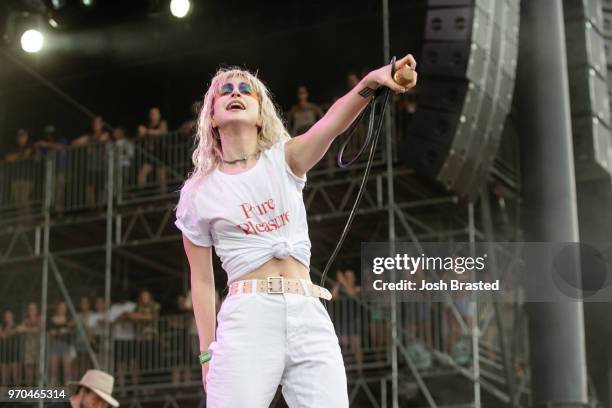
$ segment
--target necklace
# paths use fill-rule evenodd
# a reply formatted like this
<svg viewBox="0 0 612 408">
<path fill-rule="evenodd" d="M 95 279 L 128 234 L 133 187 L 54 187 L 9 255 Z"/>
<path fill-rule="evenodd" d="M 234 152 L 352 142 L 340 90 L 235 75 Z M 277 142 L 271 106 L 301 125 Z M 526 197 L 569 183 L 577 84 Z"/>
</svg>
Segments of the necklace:
<svg viewBox="0 0 612 408">
<path fill-rule="evenodd" d="M 245 162 L 250 158 L 256 156 L 261 152 L 258 151 L 254 153 L 243 157 L 244 158 L 234 159 L 236 160 L 227 161 L 222 158 L 223 163 L 230 165 L 237 164 L 235 163 L 241 162 Z"/>
</svg>

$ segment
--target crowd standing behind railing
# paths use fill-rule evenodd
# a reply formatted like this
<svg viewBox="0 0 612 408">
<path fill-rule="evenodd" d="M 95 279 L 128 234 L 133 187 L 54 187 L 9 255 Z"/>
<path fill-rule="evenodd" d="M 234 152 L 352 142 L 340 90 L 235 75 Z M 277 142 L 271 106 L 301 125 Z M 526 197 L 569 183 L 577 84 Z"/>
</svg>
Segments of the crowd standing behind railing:
<svg viewBox="0 0 612 408">
<path fill-rule="evenodd" d="M 141 289 L 137 296 L 131 296 L 120 290 L 112 292 L 113 301 L 107 314 L 104 298 L 97 296 L 82 296 L 77 301 L 78 317 L 84 329 L 84 336 L 63 300 L 50 303 L 45 336 L 47 348 L 46 359 L 48 385 L 65 385 L 93 365 L 89 350 L 102 362 L 104 351 L 104 330 L 107 320 L 110 325 L 110 371 L 116 375 L 118 389 L 162 380 L 177 385 L 196 381 L 199 346 L 190 293 L 177 295 L 176 302 L 161 307 L 149 290 Z M 332 285 L 333 299 L 327 306 L 345 357 L 347 369 L 360 375 L 367 369 L 384 367 L 389 364 L 389 348 L 391 340 L 389 336 L 390 305 L 373 292 L 360 288 L 354 269 L 349 268 L 336 271 L 336 283 Z M 452 303 L 447 304 L 435 302 L 424 296 L 409 302 L 398 302 L 398 332 L 400 341 L 408 347 L 410 357 L 418 368 L 425 369 L 431 366 L 434 351 L 448 354 L 458 364 L 469 364 L 471 360 L 469 332 L 463 332 L 449 306 L 453 303 L 468 326 L 473 316 L 473 304 L 465 303 L 461 293 L 451 294 Z M 39 355 L 41 335 L 41 318 L 37 303 L 31 302 L 24 306 L 23 318 L 19 322 L 13 309 L 4 309 L 0 323 L 0 385 L 34 385 L 38 376 Z M 491 344 L 495 344 L 497 334 L 486 336 Z M 220 295 L 216 292 L 216 309 L 221 307 Z"/>
<path fill-rule="evenodd" d="M 81 297 L 78 304 L 78 316 L 85 330 L 85 337 L 79 332 L 74 317 L 69 315 L 66 303 L 62 301 L 50 304 L 46 336 L 48 355 L 47 361 L 50 385 L 65 385 L 76 378 L 77 374 L 93 366 L 88 351 L 88 344 L 97 356 L 102 352 L 104 327 L 107 319 L 111 324 L 113 367 L 119 387 L 125 386 L 127 376 L 129 384 L 139 384 L 141 373 L 150 373 L 162 370 L 170 371 L 173 384 L 191 380 L 191 369 L 196 365 L 198 350 L 197 333 L 193 316 L 190 294 L 179 295 L 174 306 L 167 307 L 168 314 L 160 317 L 161 305 L 153 299 L 150 290 L 142 289 L 135 301 L 119 290 L 113 293 L 114 301 L 107 315 L 104 298 L 97 296 L 93 298 L 86 296 Z M 26 312 L 22 321 L 18 324 L 12 309 L 4 309 L 0 325 L 0 385 L 34 385 L 38 373 L 41 321 L 37 302 L 29 302 L 26 307 Z M 219 304 L 219 298 L 217 293 L 217 309 Z"/>
<path fill-rule="evenodd" d="M 138 201 L 153 196 L 165 196 L 168 191 L 177 191 L 191 168 L 191 156 L 194 146 L 192 136 L 195 131 L 199 102 L 194 102 L 192 106 L 192 116 L 172 132 L 158 107 L 150 107 L 147 119 L 137 126 L 134 138 L 124 126 L 107 127 L 102 116 L 95 116 L 88 131 L 70 141 L 51 125 L 45 127 L 40 138 L 33 143 L 29 132 L 24 129 L 17 130 L 14 146 L 0 159 L 0 212 L 5 220 L 17 218 L 26 223 L 34 213 L 41 214 L 44 200 L 45 178 L 45 158 L 53 158 L 52 195 L 51 199 L 53 213 L 61 216 L 65 211 L 98 208 L 105 206 L 108 177 L 108 148 L 112 146 L 117 166 L 115 192 L 122 202 Z M 294 136 L 303 133 L 324 115 L 324 111 L 331 103 L 319 106 L 309 100 L 308 89 L 302 85 L 297 88 L 296 102 L 286 113 L 288 131 Z M 396 99 L 395 134 L 399 134 L 408 127 L 416 106 L 413 92 Z M 363 123 L 357 127 L 345 154 L 349 157 L 358 150 L 365 136 L 366 128 Z M 328 176 L 332 178 L 335 165 L 335 152 L 333 148 L 321 163 Z M 347 76 L 347 88 L 353 87 L 360 80 L 356 74 L 350 72 Z"/>
</svg>

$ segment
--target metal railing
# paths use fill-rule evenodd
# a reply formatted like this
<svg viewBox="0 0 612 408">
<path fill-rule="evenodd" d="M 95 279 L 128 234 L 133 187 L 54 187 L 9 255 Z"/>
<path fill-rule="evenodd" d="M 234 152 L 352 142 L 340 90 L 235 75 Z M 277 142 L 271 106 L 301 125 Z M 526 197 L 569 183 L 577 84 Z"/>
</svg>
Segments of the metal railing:
<svg viewBox="0 0 612 408">
<path fill-rule="evenodd" d="M 68 332 L 46 334 L 47 349 L 44 357 L 43 384 L 47 386 L 61 386 L 79 377 L 97 361 L 115 376 L 116 394 L 119 398 L 166 398 L 171 391 L 201 392 L 201 369 L 196 358 L 199 351 L 199 343 L 193 315 L 189 312 L 139 322 L 124 320 L 111 325 L 109 349 L 104 346 L 102 327 L 89 327 L 83 337 L 75 327 Z M 419 298 L 417 302 L 401 302 L 397 304 L 398 342 L 404 358 L 400 361 L 399 368 L 404 374 L 412 370 L 412 378 L 425 379 L 435 376 L 458 375 L 476 381 L 501 401 L 509 402 L 509 385 L 506 374 L 503 353 L 499 341 L 501 335 L 518 340 L 524 336 L 496 333 L 491 322 L 491 303 L 478 303 L 478 321 L 471 321 L 465 312 L 456 317 L 451 306 L 458 299 L 451 299 L 449 304 Z M 390 379 L 387 375 L 393 363 L 391 352 L 392 343 L 389 316 L 390 304 L 377 302 L 367 293 L 362 292 L 355 299 L 342 294 L 327 304 L 340 344 L 353 398 L 360 387 L 369 389 L 369 382 L 380 383 L 385 390 Z M 38 334 L 16 334 L 0 338 L 0 387 L 32 385 L 32 379 L 38 379 L 38 346 L 41 339 Z M 519 341 L 509 345 L 514 354 L 510 364 L 518 387 L 514 392 L 519 400 L 528 394 L 527 348 Z M 515 305 L 507 304 L 507 310 L 501 313 L 506 330 L 523 331 L 509 321 L 517 319 Z M 469 334 L 472 324 L 478 324 L 478 361 L 472 355 L 472 339 Z M 477 361 L 480 367 L 478 379 L 473 379 L 471 372 Z"/>
<path fill-rule="evenodd" d="M 194 320 L 191 312 L 178 315 L 163 316 L 154 320 L 141 322 L 121 321 L 111 326 L 111 333 L 109 371 L 115 373 L 118 387 L 131 387 L 145 384 L 166 383 L 178 384 L 180 379 L 197 382 L 199 366 L 196 357 L 199 352 L 199 344 Z M 328 304 L 328 309 L 341 345 L 347 371 L 361 372 L 369 369 L 386 368 L 391 364 L 389 353 L 390 341 L 389 332 L 388 306 L 372 300 L 366 294 L 353 299 L 343 294 Z M 433 367 L 433 354 L 446 354 L 459 365 L 468 365 L 471 360 L 470 352 L 465 350 L 465 338 L 454 330 L 460 326 L 453 324 L 454 318 L 444 303 L 424 302 L 403 302 L 398 304 L 398 322 L 400 341 L 408 347 L 411 359 L 417 368 L 424 370 Z M 47 346 L 46 367 L 48 385 L 62 385 L 76 378 L 93 365 L 86 346 L 88 341 L 98 361 L 104 361 L 103 351 L 102 330 L 102 326 L 87 328 L 87 338 L 83 338 L 76 328 L 59 332 L 46 333 Z M 0 386 L 30 385 L 37 376 L 40 333 L 15 333 L 0 337 Z M 492 363 L 496 361 L 495 338 L 487 338 L 487 354 Z M 487 325 L 480 323 L 485 333 Z M 478 313 L 484 317 L 488 313 Z"/>
<path fill-rule="evenodd" d="M 45 184 L 45 159 L 42 155 L 30 159 L 7 162 L 0 163 L 0 218 L 17 218 L 28 219 L 42 212 Z"/>
<path fill-rule="evenodd" d="M 117 191 L 119 203 L 126 203 L 168 196 L 169 193 L 176 192 L 181 186 L 192 167 L 191 160 L 193 149 L 193 138 L 178 132 L 172 132 L 153 139 L 126 140 L 119 144 L 115 143 L 117 168 L 117 178 L 118 186 Z"/>
<path fill-rule="evenodd" d="M 500 336 L 492 320 L 492 304 L 483 302 L 477 303 L 478 313 L 473 312 L 474 304 L 467 299 L 453 296 L 451 300 L 460 314 L 454 314 L 450 304 L 426 299 L 409 302 L 399 302 L 397 307 L 398 319 L 398 339 L 400 343 L 407 345 L 414 363 L 418 368 L 425 369 L 433 366 L 432 353 L 448 355 L 457 365 L 471 364 L 471 348 L 469 335 L 473 324 L 478 324 L 482 341 L 489 345 L 489 357 L 498 359 L 499 349 L 496 345 Z M 345 354 L 347 370 L 375 368 L 391 364 L 386 353 L 391 345 L 390 332 L 390 304 L 374 298 L 367 292 L 350 299 L 348 295 L 341 295 L 328 304 L 328 309 Z M 514 309 L 515 304 L 502 304 L 505 327 L 512 327 L 516 316 L 508 310 Z M 473 316 L 479 316 L 479 321 L 473 321 Z M 508 338 L 513 337 L 507 333 L 503 334 Z M 526 355 L 517 357 L 525 359 Z"/>
<path fill-rule="evenodd" d="M 109 145 L 97 143 L 92 145 L 70 147 L 63 151 L 54 151 L 50 157 L 53 162 L 53 183 L 52 208 L 58 212 L 102 207 L 106 201 L 106 195 L 108 156 Z"/>
<path fill-rule="evenodd" d="M 167 198 L 178 191 L 192 167 L 193 138 L 178 132 L 171 132 L 152 139 L 126 139 L 105 143 L 93 143 L 82 146 L 67 146 L 60 150 L 37 151 L 32 158 L 0 163 L 0 219 L 4 222 L 11 222 L 16 219 L 25 220 L 42 215 L 45 190 L 46 160 L 52 161 L 51 192 L 52 210 L 54 214 L 105 207 L 108 182 L 109 166 L 114 166 L 114 179 L 113 198 L 119 204 L 127 204 Z M 326 155 L 309 173 L 309 177 L 332 176 L 339 171 L 336 165 L 338 150 L 345 135 L 341 135 L 331 147 Z M 344 161 L 352 159 L 362 145 L 366 135 L 365 125 L 361 124 L 357 128 L 344 153 Z M 383 164 L 385 159 L 379 144 L 373 165 Z M 396 133 L 405 128 L 405 118 L 398 114 Z M 351 171 L 364 166 L 367 158 L 367 153 L 352 166 Z"/>
</svg>

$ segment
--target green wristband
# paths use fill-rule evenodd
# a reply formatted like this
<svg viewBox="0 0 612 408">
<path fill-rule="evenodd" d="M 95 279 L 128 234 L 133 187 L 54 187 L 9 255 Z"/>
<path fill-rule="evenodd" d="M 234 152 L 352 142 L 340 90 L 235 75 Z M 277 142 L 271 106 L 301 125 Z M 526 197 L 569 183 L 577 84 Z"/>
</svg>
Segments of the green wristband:
<svg viewBox="0 0 612 408">
<path fill-rule="evenodd" d="M 198 355 L 200 364 L 204 364 L 211 360 L 212 355 L 208 352 L 203 352 L 199 356 Z"/>
</svg>

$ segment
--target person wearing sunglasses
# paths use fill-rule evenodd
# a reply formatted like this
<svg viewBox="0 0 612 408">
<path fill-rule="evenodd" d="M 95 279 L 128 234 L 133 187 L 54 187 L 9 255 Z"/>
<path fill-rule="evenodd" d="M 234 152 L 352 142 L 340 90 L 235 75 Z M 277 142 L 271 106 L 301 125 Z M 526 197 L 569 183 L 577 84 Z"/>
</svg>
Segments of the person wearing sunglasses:
<svg viewBox="0 0 612 408">
<path fill-rule="evenodd" d="M 329 291 L 312 283 L 309 272 L 311 246 L 302 192 L 306 181 L 306 174 L 326 153 L 335 137 L 344 132 L 373 97 L 377 88 L 384 86 L 398 93 L 416 86 L 416 74 L 410 83 L 402 87 L 391 78 L 391 67 L 387 65 L 371 72 L 355 87 L 334 103 L 325 115 L 303 134 L 290 138 L 264 84 L 250 72 L 236 68 L 224 68 L 217 72 L 204 96 L 197 124 L 196 141 L 197 147 L 193 154 L 194 169 L 183 186 L 176 212 L 176 226 L 182 231 L 184 248 L 190 265 L 192 299 L 198 332 L 203 383 L 208 408 L 268 407 L 280 385 L 288 407 L 348 407 L 347 380 L 338 339 L 328 313 L 318 298 L 331 299 Z M 215 287 L 212 260 L 213 245 L 228 277 L 228 293 L 216 315 L 215 309 Z M 410 54 L 396 62 L 396 69 L 407 66 L 414 70 L 417 64 Z"/>
</svg>

